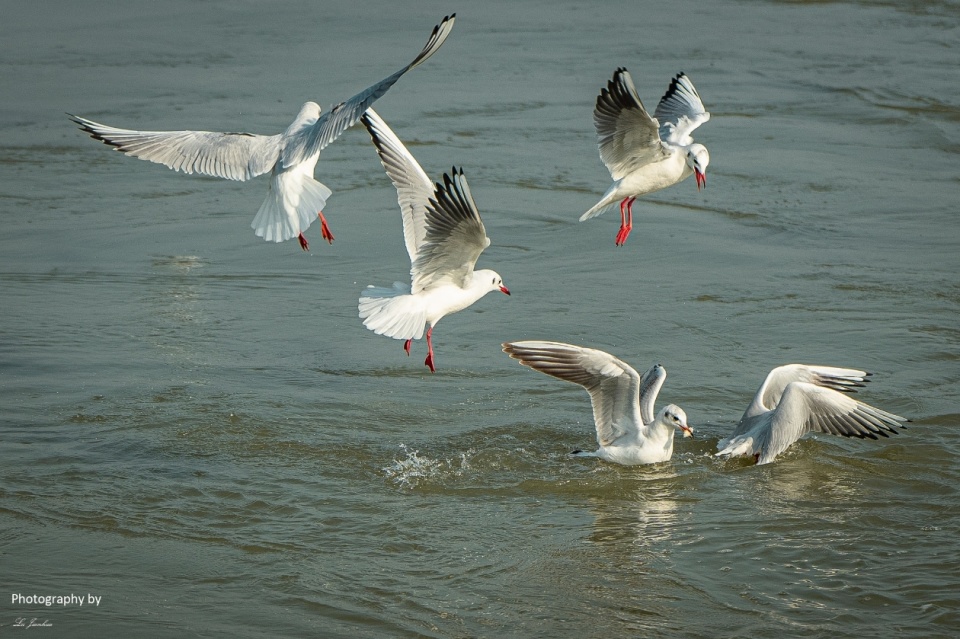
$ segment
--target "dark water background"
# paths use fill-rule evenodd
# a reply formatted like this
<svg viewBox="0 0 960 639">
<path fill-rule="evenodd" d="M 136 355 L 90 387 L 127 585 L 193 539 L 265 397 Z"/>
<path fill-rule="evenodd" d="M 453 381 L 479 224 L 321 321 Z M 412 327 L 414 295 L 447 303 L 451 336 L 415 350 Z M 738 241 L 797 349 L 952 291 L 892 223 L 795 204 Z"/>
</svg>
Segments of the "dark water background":
<svg viewBox="0 0 960 639">
<path fill-rule="evenodd" d="M 96 2 L 4 3 L 0 34 L 0 409 L 0 635 L 14 634 L 17 618 L 48 620 L 37 636 L 612 637 L 946 637 L 960 634 L 960 367 L 960 241 L 957 218 L 960 171 L 960 7 L 957 2 L 681 2 L 558 3 Z M 453 35 L 434 58 L 402 79 L 376 106 L 432 177 L 462 164 L 493 242 L 480 262 L 501 272 L 514 296 L 489 296 L 436 328 L 437 374 L 422 367 L 423 343 L 407 359 L 400 343 L 369 333 L 355 315 L 361 288 L 404 279 L 408 268 L 394 193 L 362 128 L 349 131 L 322 154 L 316 176 L 335 191 L 325 210 L 338 241 L 328 247 L 311 228 L 313 251 L 262 242 L 248 228 L 267 187 L 263 178 L 242 184 L 184 175 L 113 153 L 80 133 L 63 114 L 71 112 L 120 127 L 280 132 L 309 98 L 327 107 L 394 71 L 418 51 L 433 24 L 450 11 L 459 13 Z M 697 194 L 693 180 L 637 201 L 635 230 L 625 248 L 615 249 L 616 213 L 577 223 L 610 182 L 598 158 L 591 114 L 596 94 L 618 65 L 627 66 L 650 109 L 679 70 L 689 73 L 714 118 L 695 134 L 712 152 L 706 191 Z M 670 373 L 660 401 L 683 405 L 699 437 L 678 443 L 672 463 L 629 469 L 566 456 L 595 442 L 586 393 L 515 365 L 498 347 L 506 339 L 556 339 L 603 348 L 644 369 L 659 360 Z M 769 368 L 789 361 L 855 367 L 876 373 L 861 399 L 914 420 L 901 436 L 876 443 L 809 437 L 765 468 L 707 457 L 732 427 Z M 101 596 L 99 607 L 14 604 L 13 594 Z"/>
</svg>

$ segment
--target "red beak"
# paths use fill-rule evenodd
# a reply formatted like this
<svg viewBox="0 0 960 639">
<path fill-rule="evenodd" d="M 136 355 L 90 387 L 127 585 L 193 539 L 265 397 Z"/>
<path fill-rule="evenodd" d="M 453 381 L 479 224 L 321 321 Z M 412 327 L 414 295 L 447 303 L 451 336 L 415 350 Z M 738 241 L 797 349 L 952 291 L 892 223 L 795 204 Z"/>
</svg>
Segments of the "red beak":
<svg viewBox="0 0 960 639">
<path fill-rule="evenodd" d="M 699 191 L 705 188 L 706 178 L 705 174 L 700 171 L 695 169 L 695 176 L 697 184 L 698 190 Z"/>
<path fill-rule="evenodd" d="M 501 285 L 500 287 L 500 291 L 507 295 L 511 295 L 510 291 L 505 286 Z"/>
</svg>

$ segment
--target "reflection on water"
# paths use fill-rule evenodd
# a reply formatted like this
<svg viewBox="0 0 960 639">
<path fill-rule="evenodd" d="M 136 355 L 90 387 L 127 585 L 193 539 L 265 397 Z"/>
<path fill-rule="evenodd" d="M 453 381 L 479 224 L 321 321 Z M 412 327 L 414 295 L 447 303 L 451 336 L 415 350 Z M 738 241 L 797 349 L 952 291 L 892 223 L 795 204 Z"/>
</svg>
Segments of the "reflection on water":
<svg viewBox="0 0 960 639">
<path fill-rule="evenodd" d="M 161 256 L 153 259 L 153 268 L 160 270 L 167 270 L 185 275 L 196 269 L 201 268 L 207 264 L 207 261 L 200 257 L 196 256 Z"/>
<path fill-rule="evenodd" d="M 590 542 L 598 544 L 612 544 L 620 548 L 625 541 L 633 550 L 642 549 L 653 551 L 663 548 L 665 543 L 676 542 L 678 537 L 682 539 L 686 536 L 677 530 L 680 505 L 676 493 L 676 487 L 679 476 L 670 464 L 657 464 L 655 469 L 643 469 L 642 484 L 633 490 L 632 498 L 622 499 L 614 506 L 607 500 L 594 499 L 591 511 L 595 518 L 592 532 L 587 538 Z"/>
</svg>

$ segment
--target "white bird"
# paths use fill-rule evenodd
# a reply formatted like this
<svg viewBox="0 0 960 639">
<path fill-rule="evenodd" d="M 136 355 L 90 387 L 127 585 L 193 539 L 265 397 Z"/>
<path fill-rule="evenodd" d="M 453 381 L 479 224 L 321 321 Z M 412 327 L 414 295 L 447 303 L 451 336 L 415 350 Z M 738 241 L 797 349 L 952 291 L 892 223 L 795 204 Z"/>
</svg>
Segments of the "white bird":
<svg viewBox="0 0 960 639">
<path fill-rule="evenodd" d="M 323 115 L 317 102 L 306 102 L 284 133 L 270 136 L 252 134 L 199 131 L 138 131 L 116 128 L 71 115 L 71 119 L 93 137 L 128 155 L 164 165 L 174 170 L 242 181 L 271 172 L 269 191 L 251 225 L 256 235 L 268 241 L 280 242 L 297 237 L 303 250 L 308 250 L 308 243 L 303 233 L 315 219 L 320 218 L 323 238 L 332 244 L 333 238 L 322 211 L 331 190 L 313 177 L 320 151 L 339 137 L 346 129 L 355 124 L 366 109 L 386 92 L 406 72 L 422 63 L 437 51 L 451 32 L 456 17 L 453 13 L 435 27 L 427 43 L 417 57 L 402 69 L 334 107 Z"/>
<path fill-rule="evenodd" d="M 371 107 L 361 119 L 371 136 L 387 174 L 397 189 L 406 246 L 411 262 L 411 286 L 397 281 L 392 288 L 367 287 L 359 301 L 359 315 L 366 327 L 378 334 L 405 340 L 404 348 L 409 356 L 412 340 L 422 338 L 426 324 L 428 354 L 424 363 L 435 373 L 432 330 L 443 316 L 465 309 L 493 290 L 511 295 L 499 274 L 491 270 L 474 270 L 477 259 L 490 242 L 463 172 L 454 167 L 451 175 L 443 174 L 443 183 L 432 183 L 415 159 L 377 113 Z"/>
<path fill-rule="evenodd" d="M 620 202 L 621 224 L 615 245 L 623 246 L 632 229 L 632 206 L 637 197 L 672 186 L 693 174 L 696 178 L 698 190 L 705 186 L 709 154 L 704 145 L 692 142 L 691 132 L 711 118 L 693 84 L 684 73 L 677 75 L 660 101 L 652 118 L 645 109 L 628 71 L 621 67 L 616 70 L 607 87 L 598 96 L 594 112 L 594 123 L 598 134 L 600 158 L 609 171 L 614 181 L 599 202 L 580 217 L 580 222 L 598 216 L 615 203 Z"/>
<path fill-rule="evenodd" d="M 814 432 L 877 440 L 878 436 L 889 437 L 888 433 L 897 434 L 896 427 L 902 427 L 906 419 L 856 400 L 842 393 L 851 393 L 864 386 L 870 373 L 851 369 L 791 364 L 773 369 L 762 384 L 730 437 L 719 442 L 717 457 L 752 456 L 759 465 L 768 463 L 807 433 Z"/>
<path fill-rule="evenodd" d="M 520 341 L 503 343 L 503 350 L 524 365 L 557 378 L 584 386 L 591 397 L 599 449 L 592 453 L 574 450 L 573 455 L 595 457 L 625 465 L 647 464 L 668 461 L 672 456 L 675 430 L 680 429 L 686 437 L 693 437 L 693 430 L 688 424 L 685 412 L 675 404 L 666 405 L 654 416 L 654 404 L 667 375 L 663 365 L 656 364 L 641 377 L 630 365 L 603 351 L 550 341 Z"/>
</svg>

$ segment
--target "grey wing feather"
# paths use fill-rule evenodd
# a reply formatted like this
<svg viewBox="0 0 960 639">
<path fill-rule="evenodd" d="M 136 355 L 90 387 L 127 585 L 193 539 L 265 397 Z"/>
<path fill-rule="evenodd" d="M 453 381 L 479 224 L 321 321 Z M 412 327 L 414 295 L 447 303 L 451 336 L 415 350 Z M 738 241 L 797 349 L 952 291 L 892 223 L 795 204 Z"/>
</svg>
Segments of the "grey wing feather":
<svg viewBox="0 0 960 639">
<path fill-rule="evenodd" d="M 590 393 L 599 444 L 604 447 L 625 434 L 636 430 L 640 421 L 639 409 L 637 400 L 641 385 L 641 377 L 630 365 L 615 357 L 602 351 L 557 342 L 537 341 L 522 341 L 502 344 L 503 350 L 522 364 L 551 376 L 583 386 Z"/>
<path fill-rule="evenodd" d="M 426 239 L 427 230 L 426 219 L 426 210 L 435 192 L 435 187 L 420 165 L 395 134 L 371 107 L 360 119 L 370 134 L 387 174 L 396 188 L 402 216 L 405 244 L 412 263 L 416 261 L 420 248 Z"/>
<path fill-rule="evenodd" d="M 189 174 L 196 173 L 239 181 L 245 181 L 272 170 L 279 156 L 280 136 L 264 136 L 245 133 L 228 133 L 201 131 L 136 131 L 107 126 L 81 117 L 70 116 L 72 120 L 95 139 L 101 141 L 130 156 L 164 165 L 172 169 Z"/>
<path fill-rule="evenodd" d="M 663 158 L 664 154 L 658 131 L 658 124 L 646 111 L 637 93 L 629 72 L 624 68 L 618 68 L 612 78 L 598 96 L 594 112 L 594 122 L 598 137 L 598 143 L 601 159 L 615 180 L 620 179 L 637 168 Z"/>
<path fill-rule="evenodd" d="M 856 400 L 835 390 L 806 382 L 794 382 L 787 385 L 780 402 L 771 417 L 769 437 L 758 461 L 762 463 L 773 458 L 806 433 L 817 432 L 842 436 L 875 439 L 899 433 L 895 428 L 902 427 L 906 419 Z"/>
<path fill-rule="evenodd" d="M 776 408 L 787 386 L 793 382 L 805 382 L 845 392 L 855 392 L 869 381 L 870 373 L 859 370 L 816 365 L 788 364 L 771 369 L 743 416 L 741 423 L 745 425 L 746 421 Z"/>
<path fill-rule="evenodd" d="M 666 372 L 662 365 L 658 364 L 650 368 L 642 377 L 639 390 L 640 412 L 644 425 L 649 424 L 653 422 L 655 418 L 655 404 L 658 394 L 664 383 L 666 378 Z"/>
<path fill-rule="evenodd" d="M 443 183 L 437 183 L 425 211 L 427 229 L 425 238 L 411 267 L 412 291 L 416 293 L 434 284 L 448 282 L 464 287 L 470 282 L 477 259 L 490 242 L 463 172 L 454 167 L 451 174 L 443 174 Z"/>
<path fill-rule="evenodd" d="M 282 153 L 282 161 L 285 168 L 298 164 L 317 153 L 339 137 L 348 128 L 357 122 L 365 111 L 394 85 L 402 75 L 425 61 L 437 51 L 447 38 L 452 30 L 456 14 L 451 14 L 435 26 L 425 46 L 413 61 L 395 73 L 335 106 L 319 118 L 316 124 L 285 146 Z"/>
<path fill-rule="evenodd" d="M 672 81 L 666 92 L 659 102 L 654 115 L 660 126 L 660 138 L 672 143 L 686 146 L 692 143 L 691 133 L 698 127 L 710 119 L 710 115 L 706 110 L 697 91 L 692 83 L 684 73 L 679 73 Z"/>
</svg>

